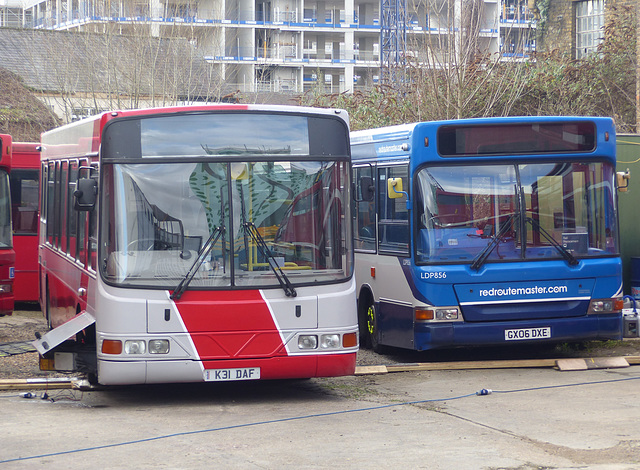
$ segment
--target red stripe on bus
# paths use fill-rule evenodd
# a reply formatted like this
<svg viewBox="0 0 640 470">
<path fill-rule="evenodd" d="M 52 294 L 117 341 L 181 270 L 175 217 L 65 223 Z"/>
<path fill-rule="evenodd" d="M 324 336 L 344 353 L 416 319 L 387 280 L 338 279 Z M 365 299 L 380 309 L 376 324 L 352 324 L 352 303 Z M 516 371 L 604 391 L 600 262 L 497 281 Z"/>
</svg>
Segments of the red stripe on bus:
<svg viewBox="0 0 640 470">
<path fill-rule="evenodd" d="M 187 291 L 175 304 L 202 360 L 217 359 L 268 357 L 275 355 L 287 355 L 279 332 L 266 303 L 258 290 L 235 290 L 233 291 Z"/>
</svg>

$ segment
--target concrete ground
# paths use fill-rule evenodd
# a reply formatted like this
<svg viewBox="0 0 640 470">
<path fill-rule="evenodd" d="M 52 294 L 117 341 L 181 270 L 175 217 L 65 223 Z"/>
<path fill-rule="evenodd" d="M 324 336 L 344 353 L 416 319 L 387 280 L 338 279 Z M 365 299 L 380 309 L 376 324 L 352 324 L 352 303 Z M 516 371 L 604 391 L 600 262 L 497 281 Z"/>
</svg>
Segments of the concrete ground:
<svg viewBox="0 0 640 470">
<path fill-rule="evenodd" d="M 626 368 L 563 372 L 549 368 L 415 372 L 297 381 L 152 386 L 116 388 L 89 392 L 51 390 L 45 398 L 21 398 L 17 392 L 0 392 L 0 427 L 3 437 L 0 446 L 0 468 L 86 468 L 91 465 L 103 469 L 136 468 L 320 468 L 531 469 L 640 469 L 640 365 Z M 485 396 L 475 394 L 490 389 Z"/>
</svg>

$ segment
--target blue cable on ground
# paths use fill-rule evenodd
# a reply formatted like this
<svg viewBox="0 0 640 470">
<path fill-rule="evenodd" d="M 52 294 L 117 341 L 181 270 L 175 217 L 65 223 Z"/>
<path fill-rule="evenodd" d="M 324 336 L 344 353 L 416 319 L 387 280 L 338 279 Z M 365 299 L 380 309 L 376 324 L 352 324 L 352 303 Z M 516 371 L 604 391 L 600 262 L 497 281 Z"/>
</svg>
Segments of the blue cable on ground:
<svg viewBox="0 0 640 470">
<path fill-rule="evenodd" d="M 148 442 L 176 437 L 242 428 L 300 420 L 360 412 L 377 410 L 410 405 L 417 405 L 426 403 L 451 401 L 476 396 L 487 396 L 493 394 L 501 394 L 540 390 L 620 382 L 640 379 L 640 377 L 627 377 L 607 380 L 535 387 L 510 390 L 493 390 L 484 388 L 472 393 L 446 398 L 419 400 L 414 401 L 381 405 L 363 408 L 291 417 L 213 428 L 175 433 L 152 437 L 116 443 L 37 455 L 0 460 L 0 464 L 36 459 L 109 448 Z"/>
</svg>

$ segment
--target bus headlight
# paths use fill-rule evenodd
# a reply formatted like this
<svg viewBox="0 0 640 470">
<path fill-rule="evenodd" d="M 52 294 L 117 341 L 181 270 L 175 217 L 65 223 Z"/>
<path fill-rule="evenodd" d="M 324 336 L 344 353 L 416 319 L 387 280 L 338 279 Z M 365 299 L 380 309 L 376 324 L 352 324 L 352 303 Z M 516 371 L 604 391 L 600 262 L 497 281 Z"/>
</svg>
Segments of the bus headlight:
<svg viewBox="0 0 640 470">
<path fill-rule="evenodd" d="M 124 350 L 125 354 L 133 354 L 131 355 L 144 354 L 146 351 L 146 344 L 144 340 L 126 340 L 124 346 Z"/>
<path fill-rule="evenodd" d="M 169 345 L 169 341 L 165 339 L 156 339 L 154 340 L 150 340 L 148 346 L 150 354 L 168 354 L 170 349 Z"/>
<path fill-rule="evenodd" d="M 462 319 L 458 307 L 432 307 L 428 308 L 424 307 L 417 307 L 414 309 L 415 321 L 461 321 Z"/>
<path fill-rule="evenodd" d="M 623 309 L 624 303 L 622 299 L 595 299 L 590 302 L 589 307 L 588 314 L 608 313 L 619 313 Z"/>
<path fill-rule="evenodd" d="M 330 334 L 326 335 L 321 335 L 320 347 L 323 349 L 334 349 L 340 347 L 340 336 L 337 334 Z"/>
<path fill-rule="evenodd" d="M 438 320 L 456 320 L 458 317 L 458 309 L 456 308 L 442 308 L 440 309 L 436 309 L 435 313 L 435 319 Z"/>
<path fill-rule="evenodd" d="M 315 335 L 300 335 L 298 338 L 298 349 L 317 349 L 318 345 L 318 337 Z"/>
<path fill-rule="evenodd" d="M 11 293 L 12 291 L 12 284 L 0 284 L 0 293 Z"/>
</svg>

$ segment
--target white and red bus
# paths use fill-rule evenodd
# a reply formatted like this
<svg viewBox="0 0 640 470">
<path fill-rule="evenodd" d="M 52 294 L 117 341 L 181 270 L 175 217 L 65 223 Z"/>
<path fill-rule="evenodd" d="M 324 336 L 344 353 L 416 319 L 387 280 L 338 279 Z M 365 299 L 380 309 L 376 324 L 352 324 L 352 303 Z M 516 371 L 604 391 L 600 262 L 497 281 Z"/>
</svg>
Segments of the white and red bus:
<svg viewBox="0 0 640 470">
<path fill-rule="evenodd" d="M 0 316 L 11 315 L 14 309 L 14 295 L 13 291 L 15 260 L 15 253 L 13 247 L 13 243 L 11 217 L 11 207 L 9 173 L 11 168 L 12 151 L 13 145 L 11 136 L 6 134 L 0 134 Z"/>
<path fill-rule="evenodd" d="M 316 377 L 348 375 L 354 373 L 358 346 L 350 208 L 350 158 L 348 116 L 345 111 L 283 106 L 235 105 L 211 105 L 108 112 L 43 133 L 41 159 L 40 282 L 44 313 L 53 329 L 35 342 L 43 369 L 81 371 L 103 385 Z M 318 190 L 327 193 L 316 202 L 328 205 L 312 211 L 318 219 L 313 231 L 288 226 L 285 238 L 275 239 L 282 226 L 291 218 L 289 208 L 305 194 Z"/>
<path fill-rule="evenodd" d="M 16 302 L 38 302 L 39 298 L 38 255 L 38 192 L 40 161 L 40 144 L 33 142 L 14 142 L 11 164 L 10 179 L 11 201 L 11 215 L 13 227 L 13 244 L 16 255 L 15 262 L 14 297 Z"/>
</svg>

